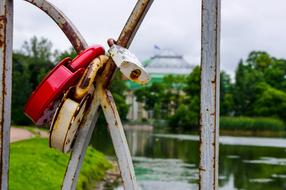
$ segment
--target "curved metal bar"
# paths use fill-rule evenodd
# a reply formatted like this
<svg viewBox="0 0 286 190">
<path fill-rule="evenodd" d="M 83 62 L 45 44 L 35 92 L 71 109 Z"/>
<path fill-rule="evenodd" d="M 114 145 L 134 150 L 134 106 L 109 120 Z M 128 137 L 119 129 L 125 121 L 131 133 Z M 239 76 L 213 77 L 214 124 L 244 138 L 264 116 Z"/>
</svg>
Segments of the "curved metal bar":
<svg viewBox="0 0 286 190">
<path fill-rule="evenodd" d="M 65 16 L 63 12 L 59 10 L 56 6 L 45 0 L 23 0 L 32 4 L 37 7 L 43 11 L 55 21 L 55 22 L 65 34 L 75 49 L 77 53 L 79 53 L 83 50 L 87 48 L 88 46 L 86 42 L 80 33 L 69 19 Z"/>
</svg>

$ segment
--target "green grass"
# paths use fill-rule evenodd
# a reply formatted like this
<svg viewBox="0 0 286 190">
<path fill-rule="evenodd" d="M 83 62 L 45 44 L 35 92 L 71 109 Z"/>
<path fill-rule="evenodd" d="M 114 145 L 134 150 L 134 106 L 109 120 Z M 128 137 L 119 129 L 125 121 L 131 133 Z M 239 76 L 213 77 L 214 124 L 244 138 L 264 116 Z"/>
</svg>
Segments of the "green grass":
<svg viewBox="0 0 286 190">
<path fill-rule="evenodd" d="M 9 189 L 12 190 L 56 190 L 61 188 L 62 181 L 69 158 L 69 154 L 64 154 L 48 147 L 48 139 L 35 138 L 24 141 L 22 141 L 11 144 L 10 152 Z M 89 146 L 80 174 L 77 187 L 78 190 L 87 189 L 91 189 L 91 182 L 101 180 L 104 176 L 106 170 L 112 167 L 108 160 L 104 157 L 105 156 Z"/>
<path fill-rule="evenodd" d="M 220 120 L 220 127 L 221 129 L 232 130 L 236 130 L 255 131 L 283 131 L 285 130 L 285 126 L 284 122 L 278 119 L 274 118 L 259 117 L 255 118 L 245 117 L 221 117 Z"/>
</svg>

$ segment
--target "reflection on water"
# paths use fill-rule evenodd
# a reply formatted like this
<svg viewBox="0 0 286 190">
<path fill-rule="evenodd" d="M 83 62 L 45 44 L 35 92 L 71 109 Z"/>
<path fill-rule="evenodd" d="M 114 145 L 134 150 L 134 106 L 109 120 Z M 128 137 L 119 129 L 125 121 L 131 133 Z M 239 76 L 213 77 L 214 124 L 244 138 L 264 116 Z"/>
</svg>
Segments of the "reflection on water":
<svg viewBox="0 0 286 190">
<path fill-rule="evenodd" d="M 174 135 L 158 133 L 150 131 L 128 130 L 126 132 L 127 139 L 133 159 L 136 174 L 139 184 L 143 190 L 170 190 L 181 190 L 198 189 L 199 142 L 197 137 L 192 135 Z M 286 143 L 285 139 L 265 138 L 221 137 L 219 167 L 219 185 L 221 190 L 258 190 L 262 189 L 269 190 L 281 190 L 286 189 Z M 106 132 L 100 131 L 94 139 L 94 144 L 96 148 L 110 155 L 114 154 L 110 139 Z"/>
</svg>

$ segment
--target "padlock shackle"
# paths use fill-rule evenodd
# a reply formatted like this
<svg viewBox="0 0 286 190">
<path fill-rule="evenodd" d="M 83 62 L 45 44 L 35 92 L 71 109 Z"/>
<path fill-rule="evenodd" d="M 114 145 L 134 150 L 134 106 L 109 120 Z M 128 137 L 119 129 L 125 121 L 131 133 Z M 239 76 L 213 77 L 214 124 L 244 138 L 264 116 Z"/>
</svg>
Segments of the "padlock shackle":
<svg viewBox="0 0 286 190">
<path fill-rule="evenodd" d="M 86 68 L 90 62 L 91 63 L 97 56 L 102 55 L 106 52 L 105 51 L 103 47 L 99 45 L 95 45 L 88 48 L 83 51 L 77 56 L 73 59 L 73 61 L 67 66 L 73 71 L 75 71 L 79 69 L 80 68 Z"/>
</svg>

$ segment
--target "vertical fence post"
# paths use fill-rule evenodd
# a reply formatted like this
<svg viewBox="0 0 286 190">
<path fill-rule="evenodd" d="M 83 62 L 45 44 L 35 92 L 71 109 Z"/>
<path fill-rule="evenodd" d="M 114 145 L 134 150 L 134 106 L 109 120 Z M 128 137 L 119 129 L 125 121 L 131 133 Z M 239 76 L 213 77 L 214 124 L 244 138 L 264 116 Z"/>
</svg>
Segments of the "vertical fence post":
<svg viewBox="0 0 286 190">
<path fill-rule="evenodd" d="M 201 55 L 201 94 L 200 117 L 200 168 L 199 166 L 200 174 L 200 190 L 214 190 L 218 189 L 218 180 L 219 136 L 219 99 L 220 67 L 219 69 L 220 61 L 220 8 L 221 4 L 220 0 L 202 0 L 202 27 L 201 48 L 202 46 Z"/>
<path fill-rule="evenodd" d="M 1 112 L 0 117 L 0 151 L 1 159 L 0 157 L 1 171 L 1 189 L 4 190 L 8 189 L 8 177 L 9 151 L 10 135 L 11 113 L 11 108 L 12 74 L 12 46 L 13 24 L 13 0 L 1 0 L 0 3 L 0 57 L 1 61 L 0 66 L 0 101 L 1 106 L 0 107 Z"/>
</svg>

